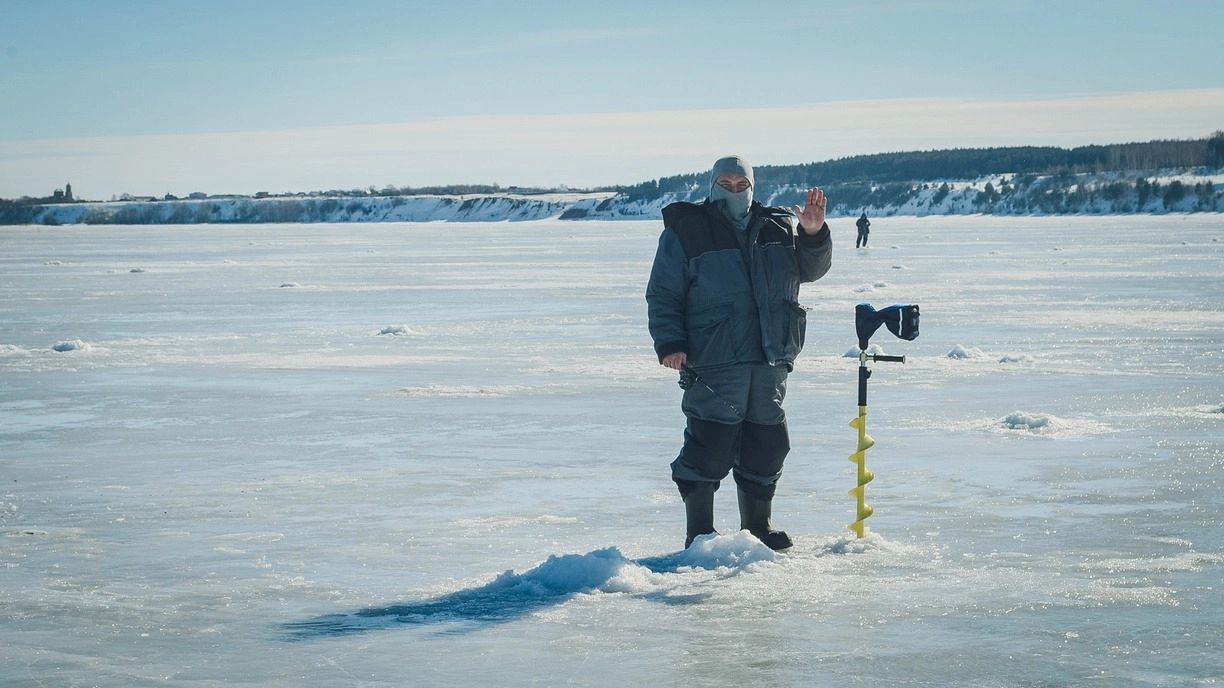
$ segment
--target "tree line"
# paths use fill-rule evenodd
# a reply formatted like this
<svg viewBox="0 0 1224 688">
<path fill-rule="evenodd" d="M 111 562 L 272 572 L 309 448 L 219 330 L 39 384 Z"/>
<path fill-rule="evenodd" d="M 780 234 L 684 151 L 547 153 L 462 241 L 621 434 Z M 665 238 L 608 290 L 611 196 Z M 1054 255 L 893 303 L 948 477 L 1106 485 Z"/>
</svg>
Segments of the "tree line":
<svg viewBox="0 0 1224 688">
<path fill-rule="evenodd" d="M 947 182 L 922 183 L 896 182 L 875 185 L 861 182 L 829 185 L 829 197 L 836 200 L 832 212 L 851 216 L 864 209 L 891 214 L 905 207 L 905 212 L 928 214 L 984 213 L 1001 215 L 1196 212 L 1221 210 L 1221 201 L 1213 181 L 1187 183 L 1174 179 L 1162 184 L 1159 180 L 1140 176 L 1134 179 L 1119 179 L 1115 173 L 1068 173 L 1040 176 L 1032 174 L 1001 176 L 981 187 L 960 185 L 956 190 Z M 801 191 L 782 192 L 773 201 L 783 206 L 801 203 Z"/>
<path fill-rule="evenodd" d="M 1131 171 L 1202 167 L 1224 167 L 1224 131 L 1217 131 L 1208 138 L 1187 140 L 1157 140 L 1148 142 L 1082 146 L 1073 148 L 1024 146 L 906 152 L 852 156 L 828 161 L 793 165 L 764 165 L 754 168 L 755 182 L 759 193 L 786 187 L 800 188 L 865 184 L 878 185 L 951 179 L 972 179 L 1001 174 L 1050 175 L 1113 171 Z M 664 177 L 616 189 L 632 200 L 654 200 L 668 194 L 681 198 L 704 198 L 708 189 L 708 171 Z"/>
</svg>

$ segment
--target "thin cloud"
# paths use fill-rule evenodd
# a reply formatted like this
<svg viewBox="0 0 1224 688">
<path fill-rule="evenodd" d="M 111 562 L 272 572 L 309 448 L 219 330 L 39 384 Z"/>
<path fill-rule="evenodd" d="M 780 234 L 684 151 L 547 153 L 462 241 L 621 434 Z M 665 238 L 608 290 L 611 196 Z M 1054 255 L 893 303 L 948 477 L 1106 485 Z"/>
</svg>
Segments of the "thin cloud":
<svg viewBox="0 0 1224 688">
<path fill-rule="evenodd" d="M 0 196 L 43 195 L 68 180 L 87 197 L 99 198 L 121 193 L 243 192 L 353 188 L 387 184 L 418 186 L 451 183 L 590 186 L 625 183 L 704 169 L 714 157 L 736 151 L 760 165 L 808 162 L 859 154 L 940 148 L 1015 145 L 1076 145 L 1204 136 L 1224 126 L 1224 88 L 1024 100 L 930 99 L 855 101 L 772 108 L 574 114 L 461 116 L 382 124 L 203 134 L 157 135 L 0 142 Z"/>
</svg>

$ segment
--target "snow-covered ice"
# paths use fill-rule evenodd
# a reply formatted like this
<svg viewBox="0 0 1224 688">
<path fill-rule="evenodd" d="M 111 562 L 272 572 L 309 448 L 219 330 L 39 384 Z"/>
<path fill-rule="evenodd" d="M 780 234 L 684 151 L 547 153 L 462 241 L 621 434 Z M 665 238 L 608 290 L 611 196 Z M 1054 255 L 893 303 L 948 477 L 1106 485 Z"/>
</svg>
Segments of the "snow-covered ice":
<svg viewBox="0 0 1224 688">
<path fill-rule="evenodd" d="M 792 450 L 775 504 L 775 522 L 796 537 L 795 549 L 777 555 L 740 530 L 730 481 L 717 494 L 717 534 L 683 552 L 683 507 L 667 475 L 683 430 L 675 375 L 657 365 L 645 329 L 644 287 L 660 228 L 655 221 L 444 224 L 1 227 L 0 239 L 0 686 L 726 685 L 1203 686 L 1224 683 L 1224 530 L 1224 395 L 1224 222 L 1215 214 L 1150 217 L 902 217 L 873 219 L 873 238 L 898 246 L 885 253 L 853 250 L 853 220 L 834 220 L 834 270 L 800 295 L 810 310 L 807 344 L 787 387 Z M 857 352 L 853 315 L 860 285 L 887 290 L 881 303 L 920 303 L 923 336 L 907 343 L 879 330 L 871 349 L 906 356 L 906 364 L 874 363 L 870 384 L 869 537 L 852 538 L 854 468 Z"/>
</svg>

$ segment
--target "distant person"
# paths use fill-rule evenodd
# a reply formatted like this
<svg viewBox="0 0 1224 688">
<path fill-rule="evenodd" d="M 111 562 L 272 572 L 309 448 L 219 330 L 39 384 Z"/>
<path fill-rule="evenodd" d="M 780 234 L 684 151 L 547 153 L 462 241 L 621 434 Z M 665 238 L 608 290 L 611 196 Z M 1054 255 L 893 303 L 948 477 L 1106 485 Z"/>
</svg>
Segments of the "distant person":
<svg viewBox="0 0 1224 688">
<path fill-rule="evenodd" d="M 870 223 L 864 211 L 856 223 L 857 231 L 856 248 L 867 247 Z"/>
<path fill-rule="evenodd" d="M 650 332 L 660 364 L 681 372 L 682 410 L 687 418 L 683 446 L 670 467 L 686 509 L 686 549 L 698 535 L 714 533 L 714 494 L 729 472 L 736 482 L 741 526 L 773 550 L 786 550 L 793 544 L 789 536 L 771 525 L 772 502 L 790 444 L 783 407 L 787 376 L 804 342 L 807 312 L 798 302 L 799 285 L 822 277 L 830 269 L 832 244 L 825 218 L 826 198 L 821 188 L 809 189 L 804 208 L 767 207 L 753 201 L 754 182 L 752 167 L 740 157 L 725 157 L 713 163 L 708 200 L 698 204 L 677 201 L 663 209 L 664 224 L 646 293 Z"/>
</svg>

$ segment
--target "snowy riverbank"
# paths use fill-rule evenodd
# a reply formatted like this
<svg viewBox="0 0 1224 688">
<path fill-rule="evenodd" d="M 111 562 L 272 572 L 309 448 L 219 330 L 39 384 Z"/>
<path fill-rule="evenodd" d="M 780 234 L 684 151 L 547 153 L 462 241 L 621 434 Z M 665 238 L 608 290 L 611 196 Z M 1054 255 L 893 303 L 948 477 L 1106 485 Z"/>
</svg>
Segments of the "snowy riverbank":
<svg viewBox="0 0 1224 688">
<path fill-rule="evenodd" d="M 94 225 L 404 222 L 472 222 L 561 220 L 658 220 L 663 207 L 672 202 L 702 200 L 707 190 L 694 187 L 682 193 L 668 193 L 655 198 L 633 198 L 616 192 L 440 196 L 436 195 L 355 197 L 286 197 L 256 198 L 236 197 L 181 200 L 76 203 L 0 208 L 0 224 Z M 1192 169 L 1140 174 L 1108 173 L 1058 176 L 994 175 L 973 180 L 946 180 L 843 188 L 844 203 L 833 194 L 831 217 L 854 216 L 865 210 L 870 216 L 972 215 L 977 214 L 1037 216 L 1058 215 L 1162 214 L 1224 211 L 1224 170 Z M 791 186 L 759 188 L 757 199 L 774 206 L 800 203 L 804 189 Z"/>
</svg>

